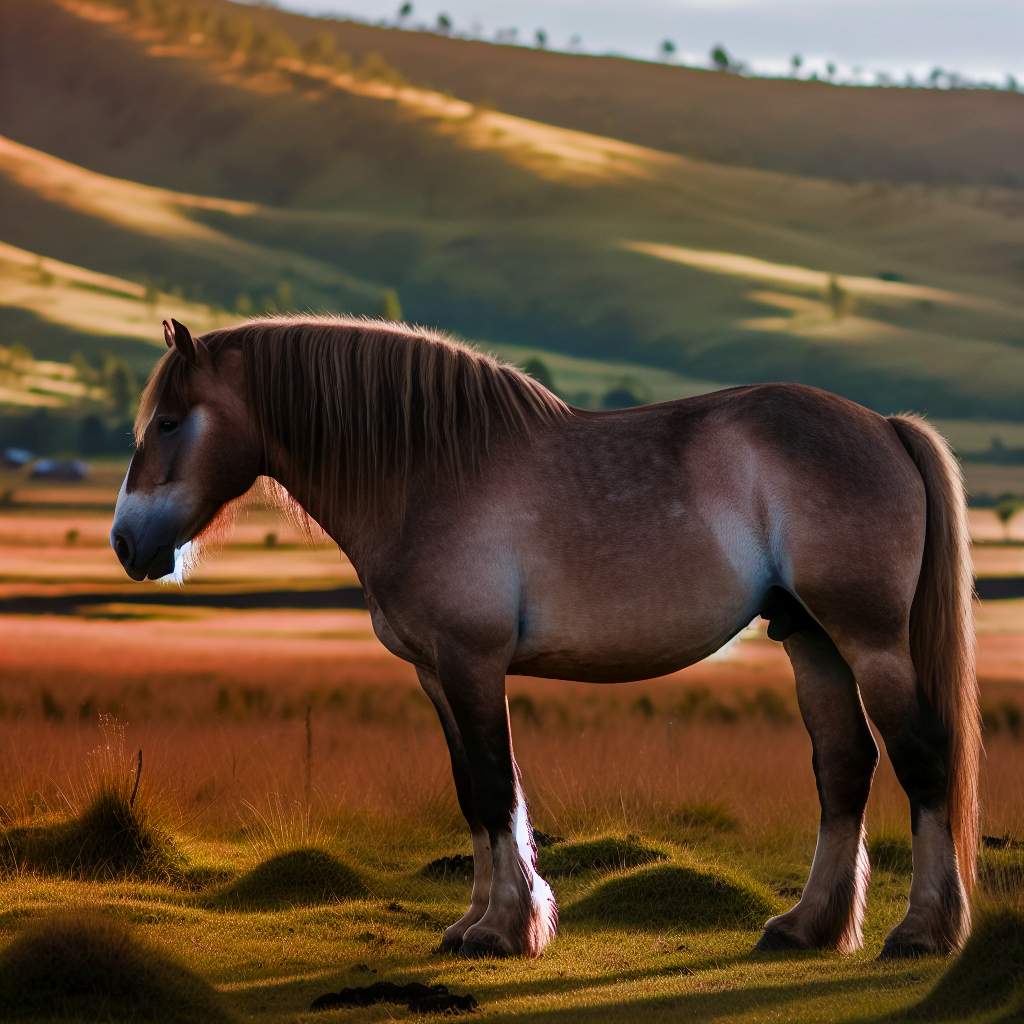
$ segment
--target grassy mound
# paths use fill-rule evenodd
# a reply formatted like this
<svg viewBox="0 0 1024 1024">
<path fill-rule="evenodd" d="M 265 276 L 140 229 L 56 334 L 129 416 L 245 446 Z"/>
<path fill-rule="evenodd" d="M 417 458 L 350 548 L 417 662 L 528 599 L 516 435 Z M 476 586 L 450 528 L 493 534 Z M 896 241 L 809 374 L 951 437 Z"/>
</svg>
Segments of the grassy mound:
<svg viewBox="0 0 1024 1024">
<path fill-rule="evenodd" d="M 873 838 L 869 841 L 869 858 L 873 868 L 908 875 L 912 872 L 912 849 L 910 841 L 902 836 L 881 835 Z"/>
<path fill-rule="evenodd" d="M 778 908 L 769 893 L 751 879 L 740 875 L 706 867 L 666 864 L 641 869 L 599 883 L 577 902 L 569 906 L 562 915 L 562 920 L 615 927 L 697 929 L 717 928 L 759 928 Z"/>
<path fill-rule="evenodd" d="M 263 910 L 356 899 L 366 896 L 368 891 L 363 881 L 355 871 L 327 852 L 313 848 L 300 848 L 278 854 L 257 866 L 211 896 L 207 902 L 214 907 Z"/>
<path fill-rule="evenodd" d="M 958 1020 L 981 1013 L 1003 1008 L 1008 1012 L 1002 1020 L 1024 1020 L 1024 909 L 1002 909 L 986 913 L 976 924 L 968 943 L 928 996 L 910 1011 L 909 1017 L 933 1020 Z"/>
<path fill-rule="evenodd" d="M 540 850 L 538 867 L 542 875 L 550 877 L 563 877 L 591 871 L 616 871 L 640 866 L 667 859 L 667 855 L 664 851 L 644 844 L 638 837 L 631 835 L 626 837 L 608 836 L 577 842 L 561 844 Z"/>
<path fill-rule="evenodd" d="M 198 976 L 111 920 L 61 916 L 44 920 L 26 930 L 0 953 L 0 1002 L 5 1020 L 100 1022 L 173 1021 L 183 1024 L 224 1024 L 230 1019 L 216 991 Z"/>
<path fill-rule="evenodd" d="M 103 790 L 79 817 L 64 822 L 6 829 L 0 836 L 0 867 L 9 870 L 24 870 L 82 878 L 107 880 L 124 877 L 161 881 L 180 881 L 186 867 L 185 859 L 169 836 L 153 823 L 149 815 L 137 805 L 133 807 L 126 797 L 114 790 Z"/>
</svg>

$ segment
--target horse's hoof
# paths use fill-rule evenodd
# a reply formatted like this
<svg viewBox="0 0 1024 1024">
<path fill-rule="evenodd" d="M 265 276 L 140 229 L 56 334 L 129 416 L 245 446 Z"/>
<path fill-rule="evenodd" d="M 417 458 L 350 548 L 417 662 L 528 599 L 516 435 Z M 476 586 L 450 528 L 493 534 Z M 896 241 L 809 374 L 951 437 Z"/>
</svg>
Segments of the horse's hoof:
<svg viewBox="0 0 1024 1024">
<path fill-rule="evenodd" d="M 878 958 L 879 960 L 912 959 L 935 955 L 938 955 L 937 951 L 921 943 L 890 936 L 885 942 Z"/>
<path fill-rule="evenodd" d="M 807 949 L 806 945 L 787 933 L 778 929 L 768 928 L 763 934 L 754 948 L 754 952 L 767 953 L 800 951 Z"/>
<path fill-rule="evenodd" d="M 476 928 L 472 928 L 464 935 L 459 952 L 461 956 L 469 958 L 494 957 L 510 957 L 517 954 L 508 941 L 496 932 Z"/>
<path fill-rule="evenodd" d="M 436 953 L 442 955 L 454 955 L 459 953 L 463 944 L 464 932 L 455 932 L 451 929 L 447 929 L 443 934 L 439 945 L 435 950 Z"/>
</svg>

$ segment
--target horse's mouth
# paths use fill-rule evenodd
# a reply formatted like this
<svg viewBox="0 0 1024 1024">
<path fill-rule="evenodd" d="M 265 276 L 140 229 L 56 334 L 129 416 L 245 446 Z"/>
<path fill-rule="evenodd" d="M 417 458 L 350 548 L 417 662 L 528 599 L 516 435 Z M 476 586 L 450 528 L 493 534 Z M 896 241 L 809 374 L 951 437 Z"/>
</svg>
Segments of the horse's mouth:
<svg viewBox="0 0 1024 1024">
<path fill-rule="evenodd" d="M 163 545 L 157 549 L 153 557 L 141 578 L 153 581 L 161 579 L 173 573 L 175 569 L 175 545 Z"/>
</svg>

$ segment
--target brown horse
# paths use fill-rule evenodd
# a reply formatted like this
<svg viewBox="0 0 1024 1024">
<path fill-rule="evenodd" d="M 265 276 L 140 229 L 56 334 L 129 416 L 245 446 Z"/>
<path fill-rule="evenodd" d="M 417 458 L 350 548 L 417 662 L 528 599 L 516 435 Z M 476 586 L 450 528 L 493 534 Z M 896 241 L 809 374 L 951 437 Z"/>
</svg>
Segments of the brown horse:
<svg viewBox="0 0 1024 1024">
<path fill-rule="evenodd" d="M 642 679 L 674 671 L 710 655 L 760 613 L 793 662 L 800 709 L 811 736 L 821 815 L 816 852 L 803 896 L 789 912 L 768 921 L 759 948 L 859 948 L 869 868 L 864 839 L 864 811 L 878 755 L 864 712 L 875 722 L 911 806 L 914 874 L 906 916 L 888 937 L 882 955 L 946 952 L 960 947 L 969 929 L 968 896 L 975 872 L 980 731 L 973 654 L 970 563 L 963 488 L 955 460 L 940 435 L 915 416 L 884 417 L 832 394 L 797 385 L 759 385 L 615 413 L 574 410 L 527 375 L 432 331 L 352 318 L 257 320 L 194 339 L 181 324 L 164 324 L 169 351 L 155 369 L 140 404 L 136 450 L 118 499 L 110 540 L 126 571 L 137 581 L 180 571 L 183 555 L 225 504 L 248 490 L 260 475 L 272 477 L 337 543 L 360 575 L 377 636 L 390 651 L 413 665 L 439 716 L 449 746 L 458 799 L 472 833 L 475 867 L 470 909 L 444 933 L 443 948 L 471 954 L 538 954 L 556 932 L 553 894 L 540 876 L 509 729 L 504 679 L 508 673 L 602 682 Z"/>
</svg>

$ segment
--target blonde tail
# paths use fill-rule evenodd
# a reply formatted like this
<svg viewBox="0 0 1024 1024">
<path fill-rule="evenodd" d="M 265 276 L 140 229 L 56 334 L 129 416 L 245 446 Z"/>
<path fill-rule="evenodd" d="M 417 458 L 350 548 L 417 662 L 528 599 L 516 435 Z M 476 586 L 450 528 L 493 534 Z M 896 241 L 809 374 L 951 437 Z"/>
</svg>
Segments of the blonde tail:
<svg viewBox="0 0 1024 1024">
<path fill-rule="evenodd" d="M 948 812 L 963 884 L 969 896 L 975 882 L 979 827 L 978 783 L 982 745 L 978 690 L 975 667 L 975 640 L 972 605 L 973 577 L 965 492 L 959 464 L 944 438 L 920 416 L 900 415 L 889 419 L 924 480 L 927 499 L 926 539 L 920 575 L 911 612 L 910 627 L 911 654 L 920 686 L 944 725 L 949 737 Z"/>
</svg>

